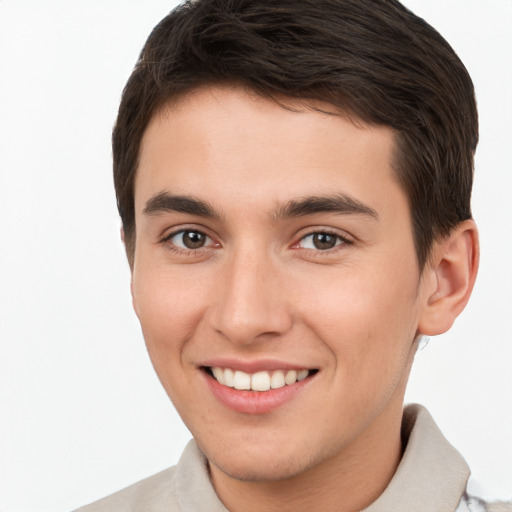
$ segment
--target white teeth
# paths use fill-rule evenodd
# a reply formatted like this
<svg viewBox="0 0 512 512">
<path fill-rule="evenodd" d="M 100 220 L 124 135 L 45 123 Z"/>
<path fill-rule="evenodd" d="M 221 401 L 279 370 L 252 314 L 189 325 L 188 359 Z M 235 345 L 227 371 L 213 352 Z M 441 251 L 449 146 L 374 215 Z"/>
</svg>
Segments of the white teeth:
<svg viewBox="0 0 512 512">
<path fill-rule="evenodd" d="M 297 375 L 297 380 L 300 381 L 304 380 L 309 374 L 309 371 L 306 369 L 302 369 L 304 370 L 300 370 Z"/>
<path fill-rule="evenodd" d="M 224 372 L 221 368 L 217 367 L 213 367 L 215 368 L 212 368 L 212 372 L 216 380 L 221 384 L 225 384 Z"/>
<path fill-rule="evenodd" d="M 234 374 L 233 370 L 232 370 L 228 368 L 224 369 L 224 382 L 223 384 L 230 387 L 234 387 Z M 223 383 L 219 381 L 221 384 Z"/>
<path fill-rule="evenodd" d="M 233 386 L 235 389 L 242 390 L 250 390 L 251 388 L 251 376 L 248 374 L 244 372 L 236 370 L 234 374 L 234 379 Z"/>
<path fill-rule="evenodd" d="M 285 382 L 284 373 L 282 370 L 278 370 L 274 372 L 273 373 L 270 382 L 271 384 L 271 388 L 274 389 L 280 388 L 285 386 Z"/>
<path fill-rule="evenodd" d="M 261 371 L 256 373 L 252 375 L 251 382 L 251 389 L 255 391 L 266 391 L 271 388 L 270 377 L 269 373 L 265 371 Z"/>
<path fill-rule="evenodd" d="M 297 380 L 297 372 L 294 370 L 290 370 L 286 373 L 285 378 L 285 383 L 288 385 L 290 385 L 296 382 Z"/>
<path fill-rule="evenodd" d="M 263 392 L 272 389 L 277 389 L 304 380 L 309 374 L 309 370 L 305 369 L 297 370 L 277 370 L 270 372 L 266 371 L 262 371 L 251 374 L 238 370 L 235 371 L 229 368 L 212 367 L 211 370 L 214 377 L 220 384 L 240 390 L 250 390 Z"/>
</svg>

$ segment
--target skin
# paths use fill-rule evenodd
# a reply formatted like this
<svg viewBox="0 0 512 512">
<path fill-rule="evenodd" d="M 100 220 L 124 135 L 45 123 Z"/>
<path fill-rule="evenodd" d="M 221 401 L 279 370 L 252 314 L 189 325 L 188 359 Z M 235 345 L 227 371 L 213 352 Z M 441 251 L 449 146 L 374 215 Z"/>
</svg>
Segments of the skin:
<svg viewBox="0 0 512 512">
<path fill-rule="evenodd" d="M 197 90 L 155 115 L 143 138 L 135 186 L 136 241 L 132 280 L 133 305 L 140 320 L 150 357 L 164 388 L 209 461 L 210 474 L 218 495 L 229 510 L 360 510 L 375 500 L 389 483 L 401 457 L 400 425 L 405 388 L 420 334 L 441 333 L 449 327 L 468 299 L 477 267 L 476 229 L 470 220 L 436 246 L 426 267 L 420 272 L 416 258 L 407 199 L 396 180 L 391 164 L 395 139 L 391 129 L 354 123 L 345 117 L 313 111 L 297 100 L 285 100 L 295 112 L 238 88 L 212 87 Z M 266 414 L 242 414 L 223 405 L 209 390 L 202 365 L 214 357 L 247 363 L 272 360 L 318 371 L 290 401 Z M 323 211 L 298 215 L 286 205 L 311 197 L 348 198 L 364 211 Z M 215 215 L 187 206 L 177 211 L 154 200 L 160 195 L 191 197 L 208 205 Z M 204 245 L 194 250 L 183 247 L 183 230 L 205 234 Z M 329 232 L 334 247 L 317 247 L 311 234 Z"/>
</svg>

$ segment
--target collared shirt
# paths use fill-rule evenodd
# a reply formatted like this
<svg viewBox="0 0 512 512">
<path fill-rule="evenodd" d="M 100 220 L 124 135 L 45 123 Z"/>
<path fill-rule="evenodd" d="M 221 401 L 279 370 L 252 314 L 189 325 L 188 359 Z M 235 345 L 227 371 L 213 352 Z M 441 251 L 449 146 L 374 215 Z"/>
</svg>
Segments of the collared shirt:
<svg viewBox="0 0 512 512">
<path fill-rule="evenodd" d="M 471 471 L 463 458 L 445 438 L 426 409 L 418 405 L 409 405 L 404 411 L 402 426 L 402 436 L 405 446 L 404 454 L 393 478 L 381 496 L 362 512 L 512 512 L 512 503 L 487 503 L 467 495 L 466 486 Z M 209 477 L 207 460 L 193 439 L 185 449 L 177 465 L 139 482 L 106 498 L 80 509 L 75 512 L 228 512 L 216 494 Z"/>
</svg>

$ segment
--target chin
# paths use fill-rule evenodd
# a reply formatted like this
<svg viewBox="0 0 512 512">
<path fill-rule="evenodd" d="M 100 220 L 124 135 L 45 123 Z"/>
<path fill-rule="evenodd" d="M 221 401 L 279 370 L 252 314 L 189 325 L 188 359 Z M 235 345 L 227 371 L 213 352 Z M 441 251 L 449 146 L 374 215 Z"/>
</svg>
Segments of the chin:
<svg viewBox="0 0 512 512">
<path fill-rule="evenodd" d="M 205 447 L 198 441 L 200 447 L 205 454 L 210 464 L 229 477 L 241 481 L 262 482 L 279 481 L 289 479 L 308 471 L 320 463 L 325 458 L 329 458 L 327 453 L 323 458 L 319 452 L 307 447 L 307 443 L 301 442 L 300 444 L 292 443 L 287 445 L 284 439 L 276 439 L 269 442 L 264 441 L 247 443 L 240 442 L 231 443 L 227 446 L 221 443 Z"/>
<path fill-rule="evenodd" d="M 261 457 L 241 460 L 240 458 L 234 460 L 224 456 L 208 458 L 210 464 L 212 464 L 219 470 L 231 478 L 241 481 L 253 482 L 278 481 L 288 479 L 298 475 L 308 469 L 308 465 L 305 461 L 299 460 L 296 457 L 283 459 L 282 454 L 278 454 L 273 458 L 266 455 Z"/>
</svg>

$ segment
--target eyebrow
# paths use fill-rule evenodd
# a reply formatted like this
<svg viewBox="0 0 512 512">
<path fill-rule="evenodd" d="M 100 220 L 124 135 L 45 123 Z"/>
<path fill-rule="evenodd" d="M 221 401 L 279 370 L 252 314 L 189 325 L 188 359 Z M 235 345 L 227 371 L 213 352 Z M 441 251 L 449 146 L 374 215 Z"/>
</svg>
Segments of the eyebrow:
<svg viewBox="0 0 512 512">
<path fill-rule="evenodd" d="M 166 192 L 161 192 L 154 196 L 147 201 L 144 208 L 143 213 L 147 215 L 156 215 L 160 213 L 168 213 L 175 212 L 195 215 L 207 218 L 213 218 L 217 219 L 221 217 L 220 213 L 208 202 L 186 195 L 173 195 Z"/>
<path fill-rule="evenodd" d="M 291 200 L 277 207 L 272 214 L 273 218 L 278 219 L 307 216 L 321 213 L 356 214 L 369 216 L 378 220 L 379 216 L 376 210 L 347 194 L 341 193 L 327 196 L 311 196 L 296 200 Z M 165 192 L 161 192 L 146 201 L 143 213 L 147 215 L 156 215 L 160 213 L 170 213 L 175 212 L 194 215 L 207 218 L 217 219 L 221 218 L 221 214 L 209 202 L 187 195 L 175 195 Z"/>
<path fill-rule="evenodd" d="M 368 216 L 378 220 L 379 216 L 376 210 L 347 194 L 340 193 L 328 196 L 314 196 L 308 197 L 298 200 L 292 200 L 281 206 L 276 209 L 274 215 L 276 219 L 283 218 L 298 217 L 312 215 L 320 213 L 355 214 Z"/>
</svg>

